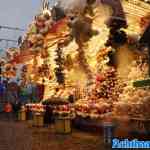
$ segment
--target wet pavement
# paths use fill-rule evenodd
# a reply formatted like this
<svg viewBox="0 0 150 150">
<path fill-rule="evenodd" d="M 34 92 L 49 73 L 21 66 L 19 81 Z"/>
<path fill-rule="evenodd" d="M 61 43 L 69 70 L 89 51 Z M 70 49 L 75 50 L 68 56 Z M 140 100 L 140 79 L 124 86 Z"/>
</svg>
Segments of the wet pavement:
<svg viewBox="0 0 150 150">
<path fill-rule="evenodd" d="M 72 133 L 70 134 L 64 135 L 56 134 L 54 128 L 53 124 L 49 127 L 42 128 L 32 127 L 30 123 L 26 122 L 19 122 L 11 120 L 8 120 L 10 121 L 4 119 L 0 116 L 1 119 L 0 124 L 0 150 L 52 150 L 101 150 L 106 149 L 103 145 L 103 138 L 97 135 L 90 133 L 84 132 L 77 130 L 73 129 Z"/>
</svg>

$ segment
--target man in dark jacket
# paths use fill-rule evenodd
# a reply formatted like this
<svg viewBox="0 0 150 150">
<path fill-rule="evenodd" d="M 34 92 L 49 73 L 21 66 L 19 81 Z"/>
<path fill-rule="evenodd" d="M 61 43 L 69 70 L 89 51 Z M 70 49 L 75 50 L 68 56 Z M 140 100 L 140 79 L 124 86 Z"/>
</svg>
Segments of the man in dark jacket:
<svg viewBox="0 0 150 150">
<path fill-rule="evenodd" d="M 1 103 L 4 99 L 5 87 L 5 85 L 3 83 L 1 77 L 0 79 L 0 101 Z"/>
</svg>

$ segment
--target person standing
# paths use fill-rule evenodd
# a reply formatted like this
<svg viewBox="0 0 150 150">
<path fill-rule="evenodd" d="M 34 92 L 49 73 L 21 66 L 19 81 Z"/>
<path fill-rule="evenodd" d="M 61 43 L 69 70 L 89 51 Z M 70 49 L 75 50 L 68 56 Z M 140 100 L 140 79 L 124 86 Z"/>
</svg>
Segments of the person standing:
<svg viewBox="0 0 150 150">
<path fill-rule="evenodd" d="M 27 93 L 28 97 L 28 102 L 32 102 L 32 101 L 33 97 L 32 99 L 33 95 L 33 87 L 31 81 L 29 81 L 26 86 Z"/>
<path fill-rule="evenodd" d="M 16 102 L 12 104 L 13 113 L 13 117 L 16 122 L 18 119 L 18 113 L 21 108 L 21 102 L 20 101 L 16 101 Z"/>
<path fill-rule="evenodd" d="M 0 79 L 0 102 L 3 102 L 4 98 L 5 87 L 1 78 Z"/>
<path fill-rule="evenodd" d="M 21 104 L 26 104 L 28 101 L 28 96 L 26 84 L 23 82 L 22 82 L 20 86 L 19 98 L 21 102 Z"/>
<path fill-rule="evenodd" d="M 32 103 L 37 102 L 37 98 L 38 100 L 37 95 L 37 84 L 36 83 L 32 81 L 31 83 L 32 85 Z"/>
<path fill-rule="evenodd" d="M 6 115 L 6 119 L 9 121 L 12 120 L 12 107 L 11 103 L 7 101 L 4 107 L 4 111 Z"/>
<path fill-rule="evenodd" d="M 5 97 L 5 89 L 6 91 L 5 86 L 1 78 L 0 79 L 0 112 L 3 112 L 3 105 Z"/>
<path fill-rule="evenodd" d="M 51 106 L 48 104 L 46 104 L 45 107 L 44 122 L 45 126 L 47 126 L 51 123 L 52 123 L 53 110 L 52 106 Z"/>
<path fill-rule="evenodd" d="M 9 84 L 8 82 L 8 89 L 7 87 L 8 92 L 7 96 L 8 94 L 7 101 L 8 101 L 12 103 L 13 105 L 18 99 L 18 86 L 16 82 L 14 81 L 16 80 L 11 79 L 13 80 L 10 80 Z"/>
<path fill-rule="evenodd" d="M 36 93 L 38 100 L 38 101 L 42 101 L 44 97 L 44 89 L 45 91 L 44 79 L 41 85 L 40 83 L 38 84 L 37 84 L 36 88 L 36 92 L 37 94 Z"/>
</svg>

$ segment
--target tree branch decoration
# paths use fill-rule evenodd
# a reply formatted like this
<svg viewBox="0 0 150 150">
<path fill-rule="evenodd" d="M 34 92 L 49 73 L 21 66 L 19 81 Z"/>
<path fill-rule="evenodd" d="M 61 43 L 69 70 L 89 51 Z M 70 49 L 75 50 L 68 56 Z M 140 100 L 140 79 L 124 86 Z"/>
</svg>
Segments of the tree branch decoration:
<svg viewBox="0 0 150 150">
<path fill-rule="evenodd" d="M 65 84 L 65 76 L 63 71 L 64 69 L 64 59 L 62 55 L 63 51 L 62 53 L 62 46 L 61 48 L 60 44 L 58 44 L 57 47 L 56 51 L 55 49 L 56 55 L 55 61 L 57 66 L 54 71 L 55 71 L 55 74 L 58 84 L 63 85 Z"/>
<path fill-rule="evenodd" d="M 93 36 L 98 34 L 98 31 L 92 29 L 92 19 L 89 17 L 85 16 L 85 14 L 80 14 L 76 16 L 77 15 L 72 14 L 71 13 L 69 17 L 70 19 L 68 26 L 69 26 L 71 30 L 71 34 L 78 46 L 78 50 L 77 48 L 78 54 L 78 61 L 80 66 L 87 76 L 88 80 L 91 80 L 92 78 L 92 72 L 85 56 L 85 52 L 84 51 L 85 45 L 91 38 Z"/>
</svg>

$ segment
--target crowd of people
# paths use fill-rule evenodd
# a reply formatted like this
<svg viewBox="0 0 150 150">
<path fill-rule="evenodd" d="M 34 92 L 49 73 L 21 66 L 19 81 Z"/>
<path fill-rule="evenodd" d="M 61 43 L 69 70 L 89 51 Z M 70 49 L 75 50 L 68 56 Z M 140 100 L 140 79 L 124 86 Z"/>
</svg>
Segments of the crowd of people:
<svg viewBox="0 0 150 150">
<path fill-rule="evenodd" d="M 38 102 L 42 100 L 44 91 L 44 85 L 42 84 L 38 84 L 31 81 L 19 80 L 20 79 L 10 78 L 4 78 L 0 77 L 0 103 L 6 104 L 8 103 L 12 105 L 13 110 L 16 110 L 19 106 L 27 104 L 27 103 Z"/>
</svg>

